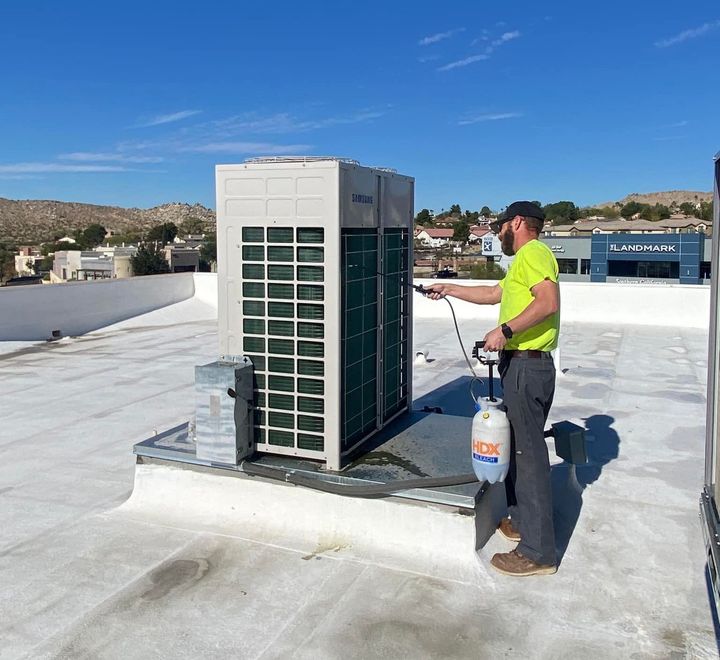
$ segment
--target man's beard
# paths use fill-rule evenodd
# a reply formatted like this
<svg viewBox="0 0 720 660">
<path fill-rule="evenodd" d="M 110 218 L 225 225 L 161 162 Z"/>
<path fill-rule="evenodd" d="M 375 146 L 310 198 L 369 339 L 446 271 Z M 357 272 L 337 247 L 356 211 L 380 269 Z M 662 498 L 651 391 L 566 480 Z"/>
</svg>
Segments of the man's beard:
<svg viewBox="0 0 720 660">
<path fill-rule="evenodd" d="M 501 240 L 501 248 L 503 253 L 507 256 L 511 256 L 515 255 L 515 251 L 513 247 L 514 239 L 514 231 L 509 225 L 506 229 L 505 233 Z"/>
</svg>

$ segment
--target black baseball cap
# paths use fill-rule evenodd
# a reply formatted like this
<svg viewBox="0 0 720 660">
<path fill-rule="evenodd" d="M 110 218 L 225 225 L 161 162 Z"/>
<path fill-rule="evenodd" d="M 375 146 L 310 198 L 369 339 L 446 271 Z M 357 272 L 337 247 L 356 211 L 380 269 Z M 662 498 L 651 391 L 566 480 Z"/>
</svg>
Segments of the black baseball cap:
<svg viewBox="0 0 720 660">
<path fill-rule="evenodd" d="M 496 233 L 498 233 L 502 225 L 517 216 L 537 218 L 544 221 L 545 215 L 542 209 L 535 203 L 528 201 L 516 201 L 509 205 L 504 212 L 499 215 L 496 221 L 490 224 L 491 229 Z"/>
</svg>

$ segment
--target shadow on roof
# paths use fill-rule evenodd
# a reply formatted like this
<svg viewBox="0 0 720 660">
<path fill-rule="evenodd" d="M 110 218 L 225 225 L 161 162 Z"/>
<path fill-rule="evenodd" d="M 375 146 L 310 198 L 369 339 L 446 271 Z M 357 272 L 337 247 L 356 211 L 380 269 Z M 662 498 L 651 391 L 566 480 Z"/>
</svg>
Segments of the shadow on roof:
<svg viewBox="0 0 720 660">
<path fill-rule="evenodd" d="M 586 445 L 588 461 L 585 465 L 576 466 L 566 462 L 551 466 L 551 478 L 554 508 L 555 539 L 558 561 L 561 563 L 579 518 L 583 502 L 582 498 L 584 489 L 599 479 L 605 466 L 619 456 L 620 437 L 612 426 L 615 420 L 611 415 L 597 414 L 584 419 L 586 432 Z"/>
</svg>

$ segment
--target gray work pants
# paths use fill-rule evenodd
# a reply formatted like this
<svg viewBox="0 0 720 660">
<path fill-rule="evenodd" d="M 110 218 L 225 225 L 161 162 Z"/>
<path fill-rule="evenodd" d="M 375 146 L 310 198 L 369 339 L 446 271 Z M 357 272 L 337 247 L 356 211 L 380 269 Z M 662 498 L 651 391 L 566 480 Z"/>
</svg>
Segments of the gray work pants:
<svg viewBox="0 0 720 660">
<path fill-rule="evenodd" d="M 522 539 L 517 549 L 521 554 L 541 564 L 555 565 L 556 561 L 549 457 L 544 435 L 544 428 L 553 399 L 555 387 L 555 368 L 552 359 L 536 359 L 502 355 L 499 367 L 504 399 L 511 428 L 511 460 L 508 474 L 505 481 L 509 514 Z"/>
</svg>

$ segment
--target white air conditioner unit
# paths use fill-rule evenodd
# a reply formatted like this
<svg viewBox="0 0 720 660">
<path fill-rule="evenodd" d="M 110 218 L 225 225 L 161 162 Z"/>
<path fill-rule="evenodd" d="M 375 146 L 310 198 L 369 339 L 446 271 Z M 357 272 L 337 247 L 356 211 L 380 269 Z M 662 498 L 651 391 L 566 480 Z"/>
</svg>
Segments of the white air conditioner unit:
<svg viewBox="0 0 720 660">
<path fill-rule="evenodd" d="M 257 159 L 238 165 L 218 165 L 216 171 L 220 356 L 248 356 L 255 367 L 255 440 L 257 451 L 309 458 L 326 462 L 330 469 L 339 470 L 347 458 L 396 417 L 410 408 L 412 399 L 412 238 L 414 179 L 385 169 L 362 167 L 354 161 L 332 158 L 292 158 Z"/>
</svg>

